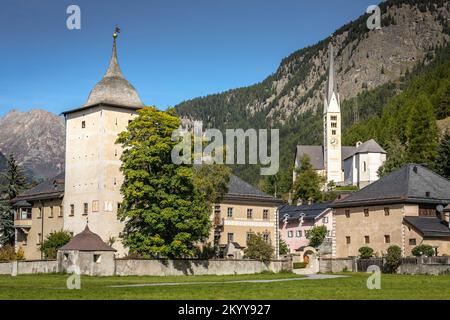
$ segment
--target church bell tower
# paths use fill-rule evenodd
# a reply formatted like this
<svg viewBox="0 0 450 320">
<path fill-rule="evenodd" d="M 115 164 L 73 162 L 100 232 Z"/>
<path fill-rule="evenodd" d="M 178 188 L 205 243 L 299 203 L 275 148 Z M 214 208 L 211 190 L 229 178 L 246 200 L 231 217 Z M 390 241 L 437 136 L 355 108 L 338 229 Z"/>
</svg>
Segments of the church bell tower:
<svg viewBox="0 0 450 320">
<path fill-rule="evenodd" d="M 329 58 L 330 64 L 329 68 L 328 89 L 324 102 L 323 121 L 324 135 L 324 168 L 327 179 L 327 183 L 332 181 L 338 183 L 343 181 L 342 166 L 341 141 L 341 119 L 339 94 L 337 92 L 334 64 L 334 55 L 332 42 L 330 43 L 329 50 Z"/>
</svg>

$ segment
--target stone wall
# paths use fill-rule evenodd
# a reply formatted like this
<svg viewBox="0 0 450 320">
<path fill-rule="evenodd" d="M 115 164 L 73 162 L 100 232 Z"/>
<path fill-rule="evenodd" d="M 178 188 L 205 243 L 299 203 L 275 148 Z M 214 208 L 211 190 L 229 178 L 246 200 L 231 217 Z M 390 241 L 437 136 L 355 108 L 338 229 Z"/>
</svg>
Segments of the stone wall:
<svg viewBox="0 0 450 320">
<path fill-rule="evenodd" d="M 403 274 L 428 274 L 433 275 L 450 274 L 450 264 L 443 265 L 441 264 L 423 264 L 419 263 L 421 264 L 402 264 L 399 268 L 397 272 Z"/>
<path fill-rule="evenodd" d="M 330 272 L 336 273 L 337 272 L 341 272 L 345 270 L 348 271 L 356 271 L 355 259 L 351 258 L 338 258 L 334 259 L 328 258 L 320 258 L 319 261 L 319 271 L 323 273 Z"/>
<path fill-rule="evenodd" d="M 231 259 L 229 260 L 137 260 L 117 259 L 115 275 L 126 276 L 132 275 L 141 276 L 145 275 L 156 276 L 200 275 L 222 275 L 245 274 L 250 274 L 259 273 L 265 271 L 279 272 L 283 270 L 292 270 L 292 266 L 291 261 L 278 260 L 265 263 L 259 261 Z"/>
<path fill-rule="evenodd" d="M 10 275 L 13 270 L 13 264 L 17 263 L 17 274 L 25 274 L 48 273 L 54 273 L 58 272 L 58 265 L 57 261 L 35 260 L 37 261 L 22 261 L 14 262 L 0 263 L 0 274 L 6 274 Z"/>
</svg>

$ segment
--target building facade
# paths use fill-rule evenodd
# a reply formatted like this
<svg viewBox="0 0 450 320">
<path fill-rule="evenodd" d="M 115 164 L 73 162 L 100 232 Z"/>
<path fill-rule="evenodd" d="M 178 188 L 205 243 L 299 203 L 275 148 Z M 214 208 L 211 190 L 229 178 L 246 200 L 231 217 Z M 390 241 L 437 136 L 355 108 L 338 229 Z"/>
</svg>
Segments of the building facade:
<svg viewBox="0 0 450 320">
<path fill-rule="evenodd" d="M 421 244 L 429 244 L 433 246 L 437 254 L 450 254 L 450 233 L 448 216 L 443 209 L 450 201 L 450 181 L 419 165 L 413 164 L 408 164 L 377 181 L 361 190 L 331 204 L 333 211 L 334 234 L 332 242 L 332 256 L 339 258 L 359 255 L 358 249 L 364 246 L 370 246 L 378 256 L 384 255 L 390 245 L 398 245 L 402 250 L 403 256 L 409 256 L 414 247 Z"/>
<path fill-rule="evenodd" d="M 293 180 L 296 181 L 296 171 L 301 165 L 301 158 L 306 155 L 310 158 L 312 164 L 318 173 L 326 177 L 326 183 L 333 182 L 338 185 L 354 185 L 363 187 L 379 179 L 377 172 L 386 159 L 386 151 L 377 144 L 374 140 L 370 140 L 364 143 L 359 142 L 354 146 L 342 146 L 341 127 L 340 97 L 337 88 L 335 72 L 333 47 L 330 43 L 329 49 L 330 61 L 328 80 L 328 90 L 324 99 L 323 120 L 323 146 L 301 145 L 297 146 L 295 156 L 294 165 Z"/>
<path fill-rule="evenodd" d="M 46 181 L 23 193 L 13 200 L 15 213 L 14 221 L 15 233 L 15 247 L 16 251 L 21 248 L 24 252 L 26 260 L 36 260 L 44 258 L 40 250 L 40 245 L 51 232 L 60 231 L 64 226 L 63 209 L 64 179 L 64 174 L 61 174 L 53 179 Z"/>
<path fill-rule="evenodd" d="M 275 247 L 275 255 L 278 256 L 278 212 L 277 208 L 282 201 L 264 193 L 232 174 L 228 188 L 228 192 L 223 198 L 221 203 L 215 205 L 212 214 L 213 228 L 210 241 L 217 244 L 224 250 L 230 242 L 233 246 L 241 249 L 245 249 L 249 237 L 253 234 L 261 234 L 266 241 Z"/>
<path fill-rule="evenodd" d="M 290 205 L 284 205 L 279 208 L 279 227 L 281 239 L 288 245 L 290 253 L 294 253 L 298 252 L 309 245 L 308 234 L 309 230 L 316 226 L 326 226 L 327 232 L 325 242 L 331 241 L 333 232 L 333 217 L 331 208 L 329 207 L 329 203 L 314 203 L 316 204 L 294 206 Z"/>
</svg>

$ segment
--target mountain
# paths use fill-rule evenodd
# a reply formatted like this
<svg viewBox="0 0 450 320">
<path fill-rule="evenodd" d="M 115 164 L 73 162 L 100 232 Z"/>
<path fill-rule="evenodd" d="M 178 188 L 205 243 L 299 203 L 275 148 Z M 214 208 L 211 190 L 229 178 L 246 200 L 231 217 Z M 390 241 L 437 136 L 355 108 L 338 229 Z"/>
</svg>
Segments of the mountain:
<svg viewBox="0 0 450 320">
<path fill-rule="evenodd" d="M 6 170 L 7 168 L 7 159 L 0 151 L 0 172 L 2 172 Z"/>
<path fill-rule="evenodd" d="M 21 112 L 17 110 L 13 110 L 0 118 L 0 152 L 6 156 L 13 154 L 18 162 L 25 168 L 27 175 L 37 180 L 49 178 L 56 175 L 64 169 L 65 129 L 64 120 L 52 113 L 42 110 L 33 110 L 26 112 Z"/>
<path fill-rule="evenodd" d="M 362 16 L 339 29 L 331 36 L 313 45 L 297 51 L 283 59 L 277 71 L 258 84 L 221 93 L 186 101 L 176 106 L 177 113 L 185 119 L 202 120 L 205 126 L 221 129 L 232 128 L 280 128 L 280 138 L 281 166 L 284 171 L 291 165 L 296 144 L 322 144 L 322 119 L 321 114 L 327 78 L 328 56 L 328 46 L 331 40 L 335 49 L 335 58 L 336 78 L 341 101 L 344 128 L 363 122 L 381 111 L 384 105 L 407 86 L 412 77 L 411 72 L 421 64 L 425 65 L 434 59 L 436 52 L 446 46 L 450 40 L 450 28 L 448 24 L 450 8 L 449 1 L 433 0 L 390 0 L 380 4 L 382 15 L 382 29 L 369 31 L 366 26 L 368 14 Z M 239 176 L 255 184 L 259 182 L 258 168 L 254 166 L 235 166 L 234 170 Z"/>
</svg>

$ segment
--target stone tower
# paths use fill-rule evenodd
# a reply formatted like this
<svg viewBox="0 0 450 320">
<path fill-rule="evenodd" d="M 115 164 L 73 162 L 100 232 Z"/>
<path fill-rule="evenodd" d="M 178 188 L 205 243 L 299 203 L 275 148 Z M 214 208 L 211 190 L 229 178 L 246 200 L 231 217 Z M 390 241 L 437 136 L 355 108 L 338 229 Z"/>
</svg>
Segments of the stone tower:
<svg viewBox="0 0 450 320">
<path fill-rule="evenodd" d="M 115 143 L 119 133 L 126 130 L 128 124 L 137 114 L 137 110 L 144 106 L 135 89 L 124 77 L 118 64 L 116 43 L 117 33 L 115 33 L 111 60 L 105 75 L 99 83 L 92 90 L 86 103 L 79 108 L 64 112 L 66 124 L 65 188 L 64 199 L 64 229 L 77 234 L 82 232 L 87 220 L 92 231 L 97 234 L 106 242 L 114 238 L 113 248 L 117 250 L 119 255 L 124 255 L 126 251 L 120 242 L 119 235 L 125 225 L 117 219 L 117 211 L 122 200 L 120 189 L 123 179 L 120 169 L 121 163 L 120 159 L 122 151 L 121 147 Z"/>
<path fill-rule="evenodd" d="M 335 183 L 339 183 L 343 181 L 342 172 L 341 138 L 341 124 L 340 101 L 337 89 L 335 76 L 334 59 L 333 47 L 330 42 L 329 51 L 329 56 L 330 64 L 329 68 L 328 89 L 324 102 L 323 120 L 324 132 L 324 166 L 327 182 L 334 181 Z"/>
</svg>

